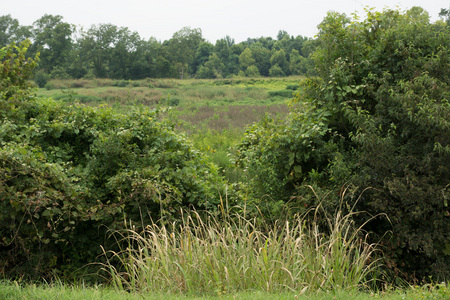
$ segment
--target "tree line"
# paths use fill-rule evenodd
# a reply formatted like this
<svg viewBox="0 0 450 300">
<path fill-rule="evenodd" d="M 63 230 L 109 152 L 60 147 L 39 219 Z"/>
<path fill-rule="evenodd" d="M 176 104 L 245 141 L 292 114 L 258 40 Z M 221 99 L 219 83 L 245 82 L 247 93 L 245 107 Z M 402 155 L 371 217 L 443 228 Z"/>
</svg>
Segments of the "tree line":
<svg viewBox="0 0 450 300">
<path fill-rule="evenodd" d="M 232 37 L 227 36 L 212 43 L 203 38 L 201 29 L 185 27 L 174 33 L 170 39 L 162 42 L 153 37 L 147 40 L 143 39 L 136 31 L 110 24 L 93 25 L 87 29 L 79 28 L 64 21 L 62 16 L 46 14 L 29 26 L 20 25 L 18 20 L 9 15 L 0 16 L 0 47 L 28 39 L 32 42 L 28 55 L 33 56 L 40 52 L 40 61 L 37 76 L 52 78 L 90 78 L 94 77 L 120 79 L 165 78 L 221 78 L 233 76 L 271 76 L 275 77 L 314 73 L 314 64 L 308 55 L 314 51 L 314 40 L 303 36 L 290 36 L 286 31 L 280 30 L 275 40 L 270 37 L 250 38 L 237 44 Z"/>
</svg>

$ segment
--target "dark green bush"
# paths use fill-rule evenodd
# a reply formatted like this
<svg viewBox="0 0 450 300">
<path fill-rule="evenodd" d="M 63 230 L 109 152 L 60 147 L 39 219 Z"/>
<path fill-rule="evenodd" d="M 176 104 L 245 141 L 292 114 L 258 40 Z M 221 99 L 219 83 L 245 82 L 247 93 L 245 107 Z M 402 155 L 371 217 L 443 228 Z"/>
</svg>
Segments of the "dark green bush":
<svg viewBox="0 0 450 300">
<path fill-rule="evenodd" d="M 172 127 L 159 121 L 156 112 L 143 109 L 134 111 L 127 115 L 120 115 L 111 110 L 68 105 L 50 100 L 37 100 L 26 103 L 19 109 L 24 110 L 19 119 L 4 121 L 1 127 L 3 146 L 0 158 L 1 168 L 0 187 L 2 211 L 8 220 L 3 220 L 0 230 L 3 236 L 11 238 L 0 245 L 0 256 L 10 257 L 6 270 L 13 272 L 29 267 L 39 260 L 41 265 L 40 270 L 28 270 L 29 274 L 48 275 L 49 270 L 58 270 L 92 261 L 99 252 L 108 228 L 122 228 L 124 218 L 137 226 L 162 218 L 173 221 L 182 207 L 191 207 L 213 210 L 220 204 L 220 196 L 225 194 L 225 183 L 218 174 L 217 169 L 208 163 L 185 138 L 174 133 Z M 30 222 L 29 227 L 43 233 L 42 238 L 28 240 L 34 233 L 20 222 Z M 51 216 L 62 228 L 51 225 L 53 231 L 46 227 Z M 40 215 L 49 207 L 57 213 L 48 217 Z M 62 254 L 77 252 L 77 260 Z M 46 200 L 37 206 L 36 202 L 39 197 Z M 49 253 L 42 244 L 49 245 Z M 36 205 L 28 208 L 30 201 Z M 48 260 L 49 255 L 58 259 Z M 32 212 L 40 211 L 35 217 Z M 20 262 L 21 266 L 13 265 Z M 17 156 L 17 162 L 12 158 Z"/>
<path fill-rule="evenodd" d="M 440 23 L 431 24 L 426 13 L 416 7 L 403 14 L 397 11 L 387 10 L 381 13 L 369 11 L 366 20 L 351 22 L 344 14 L 330 13 L 319 26 L 318 47 L 313 56 L 320 78 L 304 80 L 301 91 L 291 104 L 291 113 L 285 121 L 266 120 L 250 128 L 240 146 L 237 160 L 246 172 L 251 195 L 273 200 L 272 214 L 279 208 L 278 198 L 298 209 L 317 205 L 308 190 L 301 186 L 312 185 L 321 200 L 323 194 L 332 193 L 323 204 L 332 213 L 342 198 L 350 205 L 374 215 L 385 214 L 385 218 L 378 218 L 366 226 L 377 243 L 381 238 L 386 250 L 386 266 L 392 274 L 400 275 L 409 280 L 422 279 L 448 280 L 450 276 L 450 213 L 448 203 L 450 195 L 450 58 L 448 47 L 450 43 L 450 28 Z M 351 194 L 360 194 L 368 187 L 357 204 Z M 342 186 L 350 187 L 344 196 Z"/>
<path fill-rule="evenodd" d="M 272 91 L 268 91 L 269 97 L 276 97 L 293 98 L 294 92 L 291 90 L 274 90 Z"/>
<path fill-rule="evenodd" d="M 290 84 L 286 86 L 286 89 L 289 90 L 294 90 L 294 91 L 299 89 L 300 85 L 298 84 Z"/>
<path fill-rule="evenodd" d="M 107 230 L 124 228 L 124 221 L 138 229 L 157 220 L 173 221 L 180 217 L 180 208 L 194 208 L 215 211 L 226 193 L 226 183 L 219 175 L 216 167 L 208 162 L 192 145 L 187 139 L 173 131 L 173 126 L 162 121 L 157 111 L 142 108 L 130 111 L 125 115 L 108 108 L 93 108 L 81 105 L 68 105 L 62 101 L 47 99 L 36 99 L 22 90 L 27 89 L 26 80 L 12 80 L 6 70 L 0 85 L 8 87 L 8 93 L 2 93 L 0 123 L 0 195 L 0 275 L 5 276 L 44 278 L 57 275 L 67 279 L 77 276 L 74 271 L 87 264 L 95 261 L 101 251 L 100 244 L 108 247 Z M 26 58 L 20 55 L 7 70 L 12 70 Z M 232 204 L 232 195 L 228 194 L 228 200 Z"/>
</svg>

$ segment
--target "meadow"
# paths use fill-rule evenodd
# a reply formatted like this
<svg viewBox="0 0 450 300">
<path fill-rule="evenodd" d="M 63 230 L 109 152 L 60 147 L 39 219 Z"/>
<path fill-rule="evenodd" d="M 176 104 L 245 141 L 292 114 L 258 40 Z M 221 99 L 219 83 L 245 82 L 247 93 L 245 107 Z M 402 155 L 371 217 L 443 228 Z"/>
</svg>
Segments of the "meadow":
<svg viewBox="0 0 450 300">
<path fill-rule="evenodd" d="M 292 76 L 281 78 L 244 78 L 222 79 L 188 79 L 184 80 L 170 79 L 149 79 L 132 81 L 105 79 L 56 79 L 49 81 L 45 87 L 38 90 L 37 95 L 41 97 L 52 97 L 70 104 L 76 102 L 91 106 L 110 106 L 119 111 L 125 111 L 134 106 L 144 106 L 162 110 L 161 115 L 175 125 L 175 129 L 184 133 L 192 140 L 196 148 L 203 152 L 233 181 L 237 180 L 239 171 L 231 167 L 228 154 L 234 151 L 234 146 L 242 139 L 247 126 L 259 121 L 266 115 L 275 118 L 284 118 L 289 112 L 288 103 L 295 95 L 300 83 L 306 77 L 300 76 Z"/>
</svg>

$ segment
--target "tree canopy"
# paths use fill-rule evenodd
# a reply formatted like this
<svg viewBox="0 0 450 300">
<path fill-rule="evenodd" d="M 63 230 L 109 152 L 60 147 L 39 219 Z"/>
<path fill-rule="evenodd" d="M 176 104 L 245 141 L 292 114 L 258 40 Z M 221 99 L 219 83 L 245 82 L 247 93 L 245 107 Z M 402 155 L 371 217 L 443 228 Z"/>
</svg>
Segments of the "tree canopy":
<svg viewBox="0 0 450 300">
<path fill-rule="evenodd" d="M 8 15 L 0 16 L 0 48 L 14 42 L 19 42 L 30 38 L 31 44 L 29 51 L 30 55 L 40 53 L 41 60 L 37 70 L 40 77 L 61 78 L 73 78 L 92 77 L 122 79 L 162 78 L 164 77 L 179 78 L 193 77 L 208 78 L 227 77 L 240 74 L 246 76 L 260 75 L 269 76 L 270 67 L 277 65 L 283 70 L 282 75 L 314 73 L 313 63 L 306 64 L 292 73 L 289 67 L 291 50 L 297 50 L 300 56 L 306 53 L 303 59 L 312 62 L 308 57 L 310 52 L 303 48 L 302 43 L 310 39 L 301 36 L 293 37 L 285 31 L 280 31 L 279 36 L 283 38 L 277 41 L 270 38 L 249 39 L 237 45 L 229 35 L 212 43 L 204 40 L 200 28 L 185 27 L 174 33 L 169 40 L 159 41 L 154 38 L 145 41 L 137 32 L 133 32 L 126 27 L 120 27 L 113 24 L 96 24 L 86 28 L 79 28 L 64 21 L 63 16 L 46 14 L 29 26 L 21 26 L 18 20 Z M 247 49 L 251 49 L 254 61 L 243 70 L 240 65 L 239 56 Z M 218 56 L 213 56 L 216 71 L 211 69 L 210 56 L 214 53 Z M 284 51 L 284 60 L 277 52 Z M 270 59 L 275 54 L 277 63 Z M 250 66 L 250 72 L 244 71 Z"/>
</svg>

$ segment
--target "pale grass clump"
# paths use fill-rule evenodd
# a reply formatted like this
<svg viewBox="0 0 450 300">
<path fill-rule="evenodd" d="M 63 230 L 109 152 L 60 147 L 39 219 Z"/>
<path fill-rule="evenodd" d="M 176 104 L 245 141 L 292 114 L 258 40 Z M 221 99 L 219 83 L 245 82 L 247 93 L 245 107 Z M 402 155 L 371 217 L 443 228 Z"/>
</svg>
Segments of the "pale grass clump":
<svg viewBox="0 0 450 300">
<path fill-rule="evenodd" d="M 195 211 L 184 214 L 180 224 L 176 223 L 159 225 L 155 224 L 148 225 L 142 233 L 130 230 L 120 233 L 121 241 L 129 246 L 119 252 L 103 251 L 108 260 L 104 268 L 116 288 L 129 290 L 155 293 L 210 294 L 226 294 L 245 291 L 263 291 L 272 293 L 289 292 L 302 293 L 306 292 L 352 290 L 364 287 L 368 282 L 368 274 L 375 270 L 377 262 L 373 257 L 375 246 L 366 242 L 367 235 L 363 234 L 361 228 L 355 228 L 352 218 L 354 213 L 343 215 L 340 211 L 331 219 L 327 219 L 328 226 L 326 234 L 320 232 L 316 213 L 312 222 L 307 222 L 305 218 L 297 217 L 295 221 L 278 223 L 272 226 L 261 226 L 256 218 L 249 220 L 243 217 L 245 213 L 232 215 L 223 212 L 221 217 L 209 215 L 205 218 Z"/>
</svg>

